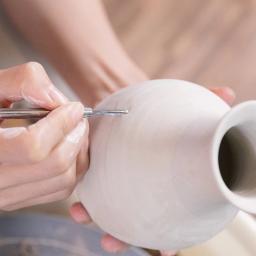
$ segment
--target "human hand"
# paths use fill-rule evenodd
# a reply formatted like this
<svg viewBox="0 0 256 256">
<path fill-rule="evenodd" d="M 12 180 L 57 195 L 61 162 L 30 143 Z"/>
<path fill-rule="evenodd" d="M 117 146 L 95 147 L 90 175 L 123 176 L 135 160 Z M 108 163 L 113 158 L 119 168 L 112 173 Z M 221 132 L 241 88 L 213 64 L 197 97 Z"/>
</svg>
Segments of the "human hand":
<svg viewBox="0 0 256 256">
<path fill-rule="evenodd" d="M 16 1 L 2 0 L 1 5 L 15 26 L 36 49 L 40 50 L 43 55 L 50 61 L 86 105 L 93 107 L 107 96 L 120 89 L 126 86 L 147 80 L 146 76 L 134 62 L 130 59 L 120 43 L 112 28 L 105 12 L 102 1 L 98 0 L 81 0 L 71 1 L 67 0 L 57 1 L 26 0 L 26 5 L 21 1 Z M 32 21 L 35 26 L 30 26 Z"/>
<path fill-rule="evenodd" d="M 63 199 L 70 195 L 76 183 L 76 159 L 86 136 L 88 132 L 87 123 L 82 119 L 83 111 L 83 106 L 79 103 L 68 103 L 67 99 L 54 87 L 41 65 L 37 63 L 28 63 L 10 69 L 0 70 L 0 104 L 5 107 L 9 106 L 12 102 L 24 99 L 41 107 L 53 110 L 47 117 L 28 127 L 0 128 L 0 210 L 10 211 L 33 205 L 45 203 Z"/>
<path fill-rule="evenodd" d="M 128 245 L 121 241 L 115 238 L 108 234 L 107 234 L 103 236 L 101 241 L 101 245 L 106 251 L 116 253 L 114 252 L 119 252 L 125 250 L 128 246 Z M 90 217 L 88 213 L 81 203 L 75 203 L 70 209 L 70 213 L 74 220 L 80 223 L 88 223 L 91 221 Z M 230 88 L 226 87 L 215 87 L 209 89 L 216 94 L 229 104 L 232 104 L 235 98 L 235 94 L 234 93 Z M 163 256 L 171 256 L 176 254 L 176 252 L 166 251 L 162 251 L 161 254 Z"/>
</svg>

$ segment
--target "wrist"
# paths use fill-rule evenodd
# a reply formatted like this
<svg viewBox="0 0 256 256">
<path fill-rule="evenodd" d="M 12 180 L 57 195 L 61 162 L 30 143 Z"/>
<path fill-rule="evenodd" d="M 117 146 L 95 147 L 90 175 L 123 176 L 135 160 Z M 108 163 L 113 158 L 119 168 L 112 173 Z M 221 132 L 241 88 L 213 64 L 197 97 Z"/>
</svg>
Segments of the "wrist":
<svg viewBox="0 0 256 256">
<path fill-rule="evenodd" d="M 18 1 L 5 1 L 5 6 L 14 23 L 31 43 L 45 55 L 79 96 L 83 102 L 89 105 L 94 105 L 108 95 L 128 85 L 136 83 L 145 80 L 146 76 L 140 70 L 129 58 L 121 47 L 120 43 L 111 27 L 103 8 L 101 1 L 71 1 L 65 0 L 61 1 L 40 1 L 28 0 L 29 8 Z M 13 11 L 18 9 L 18 12 Z"/>
<path fill-rule="evenodd" d="M 86 104 L 90 106 L 94 106 L 106 97 L 111 94 L 125 87 L 147 80 L 147 77 L 143 71 L 138 67 L 125 55 L 117 60 L 105 58 L 103 54 L 101 54 L 100 57 L 97 56 L 85 59 L 78 58 L 73 67 L 73 73 L 69 70 L 67 79 L 74 89 L 84 104 Z"/>
</svg>

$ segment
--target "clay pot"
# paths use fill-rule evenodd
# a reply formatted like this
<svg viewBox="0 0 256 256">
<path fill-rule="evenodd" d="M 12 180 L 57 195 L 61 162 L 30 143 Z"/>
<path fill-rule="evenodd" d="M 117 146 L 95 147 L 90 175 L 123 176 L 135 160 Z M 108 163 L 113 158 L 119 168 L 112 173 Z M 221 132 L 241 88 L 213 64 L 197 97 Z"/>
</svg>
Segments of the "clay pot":
<svg viewBox="0 0 256 256">
<path fill-rule="evenodd" d="M 200 243 L 210 238 L 222 230 L 234 217 L 240 209 L 256 214 L 256 101 L 246 102 L 236 106 L 231 109 L 226 103 L 213 93 L 202 87 L 189 82 L 177 80 L 154 80 L 124 89 L 104 100 L 97 108 L 102 109 L 128 109 L 130 114 L 120 117 L 104 117 L 92 119 L 91 127 L 90 168 L 78 188 L 78 195 L 93 219 L 103 230 L 130 244 L 146 248 L 166 250 L 177 250 Z"/>
</svg>

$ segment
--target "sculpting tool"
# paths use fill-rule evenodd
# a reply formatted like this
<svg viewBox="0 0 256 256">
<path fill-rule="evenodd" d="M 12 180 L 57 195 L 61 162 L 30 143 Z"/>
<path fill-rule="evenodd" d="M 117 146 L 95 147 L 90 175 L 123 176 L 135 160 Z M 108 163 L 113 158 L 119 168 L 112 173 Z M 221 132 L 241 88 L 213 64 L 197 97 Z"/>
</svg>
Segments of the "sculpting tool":
<svg viewBox="0 0 256 256">
<path fill-rule="evenodd" d="M 39 119 L 44 117 L 48 115 L 51 111 L 44 109 L 34 109 L 32 108 L 28 109 L 24 109 L 4 108 L 0 108 L 0 119 Z M 94 110 L 91 108 L 86 108 L 88 107 L 84 108 L 84 117 L 86 118 L 96 116 L 118 116 L 126 114 L 128 114 L 128 110 L 118 110 L 120 109 L 112 110 L 105 110 L 107 109 L 101 110 Z"/>
</svg>

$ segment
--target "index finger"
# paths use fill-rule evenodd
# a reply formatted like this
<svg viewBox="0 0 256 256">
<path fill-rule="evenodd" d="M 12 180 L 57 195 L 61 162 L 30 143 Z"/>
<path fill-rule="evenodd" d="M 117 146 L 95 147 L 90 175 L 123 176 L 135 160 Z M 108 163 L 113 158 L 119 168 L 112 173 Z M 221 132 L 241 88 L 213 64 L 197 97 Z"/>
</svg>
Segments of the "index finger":
<svg viewBox="0 0 256 256">
<path fill-rule="evenodd" d="M 79 122 L 83 117 L 83 106 L 79 103 L 69 103 L 58 108 L 52 111 L 48 116 L 27 128 L 21 127 L 0 129 L 0 162 L 5 163 L 23 163 L 21 164 L 39 162 L 45 159 L 53 149 Z"/>
<path fill-rule="evenodd" d="M 0 101 L 2 102 L 7 100 L 11 102 L 18 101 L 24 99 L 31 103 L 47 109 L 52 109 L 62 104 L 67 103 L 67 100 L 54 86 L 47 75 L 44 69 L 39 63 L 34 62 L 30 62 L 25 64 L 10 68 L 2 70 L 0 70 Z"/>
</svg>

